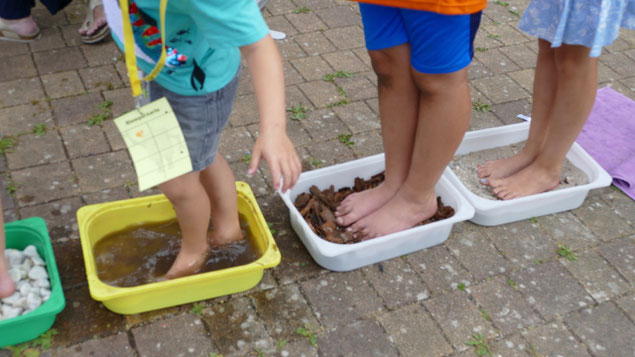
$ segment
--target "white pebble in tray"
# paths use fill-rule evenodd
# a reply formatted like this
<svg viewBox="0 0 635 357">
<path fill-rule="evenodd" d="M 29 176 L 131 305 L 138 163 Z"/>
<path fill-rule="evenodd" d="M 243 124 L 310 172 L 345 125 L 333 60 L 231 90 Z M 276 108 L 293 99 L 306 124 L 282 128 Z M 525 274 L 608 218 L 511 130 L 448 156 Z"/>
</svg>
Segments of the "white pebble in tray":
<svg viewBox="0 0 635 357">
<path fill-rule="evenodd" d="M 7 249 L 4 254 L 9 264 L 9 274 L 16 284 L 16 289 L 15 293 L 8 297 L 0 299 L 0 321 L 6 319 L 13 318 L 37 309 L 43 303 L 48 300 L 51 294 L 49 277 L 46 268 L 44 260 L 40 257 L 35 246 L 29 245 L 22 251 L 14 249 Z"/>
</svg>

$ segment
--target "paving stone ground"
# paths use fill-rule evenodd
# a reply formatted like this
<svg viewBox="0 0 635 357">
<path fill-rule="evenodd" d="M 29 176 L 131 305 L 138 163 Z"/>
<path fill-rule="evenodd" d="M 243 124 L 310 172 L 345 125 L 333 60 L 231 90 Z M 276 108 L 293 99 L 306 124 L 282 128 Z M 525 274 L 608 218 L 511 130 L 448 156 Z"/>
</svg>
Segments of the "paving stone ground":
<svg viewBox="0 0 635 357">
<path fill-rule="evenodd" d="M 293 230 L 285 206 L 274 192 L 264 164 L 259 173 L 247 178 L 244 159 L 258 134 L 256 103 L 248 72 L 243 71 L 236 104 L 220 148 L 239 178 L 250 184 L 267 221 L 271 222 L 282 257 L 281 265 L 266 272 L 261 283 L 250 291 L 135 315 L 119 315 L 108 310 L 89 295 L 75 213 L 80 206 L 159 193 L 154 189 L 139 193 L 133 168 L 123 142 L 111 120 L 90 126 L 88 121 L 103 111 L 107 102 L 114 117 L 133 108 L 122 55 L 111 40 L 92 46 L 82 45 L 75 30 L 83 19 L 85 1 L 76 0 L 62 12 L 52 17 L 40 5 L 33 11 L 44 37 L 31 45 L 0 42 L 0 136 L 14 140 L 14 145 L 0 154 L 4 216 L 9 221 L 40 215 L 47 221 L 66 297 L 66 307 L 52 326 L 57 332 L 44 355 L 59 356 L 477 356 L 477 347 L 488 348 L 495 356 L 634 356 L 635 352 L 635 203 L 620 192 L 608 188 L 592 192 L 579 209 L 495 227 L 481 227 L 468 222 L 455 225 L 448 240 L 439 246 L 346 273 L 329 272 L 315 263 Z M 277 43 L 283 56 L 288 109 L 303 107 L 307 110 L 305 119 L 289 119 L 289 131 L 306 171 L 382 152 L 376 82 L 365 47 L 359 11 L 355 3 L 343 0 L 270 0 L 263 13 L 271 28 L 286 32 L 287 38 Z M 515 27 L 529 0 L 489 1 L 476 38 L 476 55 L 469 72 L 473 101 L 486 111 L 473 111 L 470 130 L 517 123 L 516 114 L 529 115 L 537 46 L 535 39 L 525 35 Z M 635 100 L 635 31 L 622 31 L 620 38 L 600 56 L 598 87 L 609 86 Z M 578 257 L 571 261 L 555 252 L 563 244 Z M 324 75 L 350 72 L 350 77 L 324 81 Z M 350 135 L 348 146 L 339 135 Z M 11 356 L 10 350 L 3 349 L 0 356 Z"/>
</svg>

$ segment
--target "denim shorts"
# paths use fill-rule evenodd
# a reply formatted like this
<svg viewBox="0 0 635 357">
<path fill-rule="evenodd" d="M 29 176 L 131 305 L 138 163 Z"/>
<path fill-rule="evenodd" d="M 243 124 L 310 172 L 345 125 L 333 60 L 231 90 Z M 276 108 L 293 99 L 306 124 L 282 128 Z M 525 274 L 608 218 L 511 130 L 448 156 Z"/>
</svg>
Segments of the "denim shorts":
<svg viewBox="0 0 635 357">
<path fill-rule="evenodd" d="M 468 66 L 473 56 L 473 41 L 481 20 L 481 12 L 464 15 L 446 15 L 425 11 L 359 3 L 367 50 L 380 50 L 403 44 L 409 43 L 411 50 L 411 64 L 414 69 L 422 73 L 431 74 L 450 73 L 458 71 Z"/>
<path fill-rule="evenodd" d="M 164 97 L 167 99 L 175 114 L 183 133 L 188 149 L 194 171 L 200 171 L 212 164 L 219 146 L 222 131 L 229 120 L 238 86 L 240 74 L 240 69 L 231 81 L 225 87 L 213 92 L 197 96 L 185 96 L 170 91 L 162 87 L 154 81 L 149 83 L 149 92 L 151 101 Z"/>
</svg>

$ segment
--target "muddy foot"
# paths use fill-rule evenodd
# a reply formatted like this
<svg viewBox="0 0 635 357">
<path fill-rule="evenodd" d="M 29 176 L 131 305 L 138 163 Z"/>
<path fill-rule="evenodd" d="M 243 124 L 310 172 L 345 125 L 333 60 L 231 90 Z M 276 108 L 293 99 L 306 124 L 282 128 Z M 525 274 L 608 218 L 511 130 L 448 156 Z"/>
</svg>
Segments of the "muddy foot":
<svg viewBox="0 0 635 357">
<path fill-rule="evenodd" d="M 383 183 L 376 187 L 360 192 L 354 193 L 345 198 L 343 202 L 338 206 L 335 212 L 336 222 L 339 226 L 346 227 L 356 222 L 374 212 L 388 202 L 395 194 L 397 190 Z"/>
<path fill-rule="evenodd" d="M 236 242 L 243 240 L 245 238 L 240 228 L 236 230 L 234 229 L 226 232 L 215 229 L 208 233 L 208 242 L 212 248 L 217 247 L 224 246 Z"/>
<path fill-rule="evenodd" d="M 489 180 L 494 179 L 498 179 L 507 177 L 516 173 L 531 164 L 533 157 L 522 152 L 510 157 L 492 161 L 488 161 L 477 166 L 477 174 L 483 184 L 489 185 Z"/>
<path fill-rule="evenodd" d="M 186 253 L 181 250 L 177 256 L 176 260 L 165 275 L 165 279 L 174 279 L 198 273 L 204 267 L 206 262 L 210 255 L 210 249 L 205 249 L 204 251 L 193 254 Z"/>
<path fill-rule="evenodd" d="M 532 164 L 521 170 L 515 174 L 505 178 L 488 180 L 494 194 L 499 198 L 503 200 L 507 200 L 531 195 L 551 190 L 558 186 L 560 179 L 560 172 L 555 172 L 549 171 Z"/>
</svg>

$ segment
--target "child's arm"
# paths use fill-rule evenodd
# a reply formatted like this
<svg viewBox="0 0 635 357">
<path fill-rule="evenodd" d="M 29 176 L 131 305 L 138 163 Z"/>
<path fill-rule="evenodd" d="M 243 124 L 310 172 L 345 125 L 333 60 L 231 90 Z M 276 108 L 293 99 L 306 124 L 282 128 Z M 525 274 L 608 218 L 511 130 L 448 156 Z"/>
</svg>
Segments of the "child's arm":
<svg viewBox="0 0 635 357">
<path fill-rule="evenodd" d="M 259 136 L 253 148 L 252 157 L 249 167 L 249 174 L 253 174 L 256 170 L 262 156 L 269 165 L 275 189 L 281 188 L 283 192 L 294 186 L 301 171 L 301 164 L 293 145 L 286 133 L 286 121 L 284 77 L 281 58 L 276 45 L 270 35 L 266 35 L 263 39 L 241 48 L 241 52 L 247 61 L 257 99 L 260 119 Z M 280 187 L 280 175 L 284 178 L 284 187 Z"/>
</svg>

